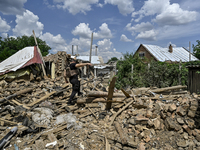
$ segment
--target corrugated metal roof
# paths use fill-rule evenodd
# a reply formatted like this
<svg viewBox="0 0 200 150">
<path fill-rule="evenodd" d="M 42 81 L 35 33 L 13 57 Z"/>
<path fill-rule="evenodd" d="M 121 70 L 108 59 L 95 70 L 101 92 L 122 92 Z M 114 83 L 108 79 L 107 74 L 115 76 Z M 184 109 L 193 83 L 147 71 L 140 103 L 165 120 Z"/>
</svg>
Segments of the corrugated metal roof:
<svg viewBox="0 0 200 150">
<path fill-rule="evenodd" d="M 101 64 L 101 62 L 99 58 L 99 56 L 91 56 L 91 63 L 94 64 Z M 85 61 L 89 61 L 89 56 L 78 56 L 75 58 Z"/>
<path fill-rule="evenodd" d="M 171 60 L 171 61 L 175 62 L 173 61 L 179 61 L 181 60 L 183 62 L 188 62 L 189 60 L 189 51 L 188 51 L 182 47 L 173 47 L 173 52 L 171 53 L 169 52 L 169 48 L 163 48 L 159 46 L 155 45 L 150 45 L 142 44 L 157 60 L 162 62 Z M 196 57 L 191 54 L 191 61 L 199 60 Z"/>
</svg>

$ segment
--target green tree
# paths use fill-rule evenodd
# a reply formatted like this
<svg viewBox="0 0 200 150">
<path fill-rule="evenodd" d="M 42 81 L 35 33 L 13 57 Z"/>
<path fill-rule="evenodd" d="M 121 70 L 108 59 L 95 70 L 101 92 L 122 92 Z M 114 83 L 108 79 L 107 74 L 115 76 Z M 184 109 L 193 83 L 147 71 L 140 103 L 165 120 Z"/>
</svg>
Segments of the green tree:
<svg viewBox="0 0 200 150">
<path fill-rule="evenodd" d="M 132 54 L 134 53 L 127 53 L 122 55 L 125 56 L 119 60 L 117 64 L 117 71 L 118 69 L 117 75 L 116 88 L 121 89 L 119 88 L 124 88 L 128 87 L 132 88 L 139 87 L 150 87 L 155 86 L 161 88 L 159 87 L 164 87 L 173 86 L 181 84 L 183 85 L 187 85 L 188 70 L 186 67 L 187 63 L 180 63 L 182 64 L 176 63 L 160 62 L 152 60 L 142 59 L 140 58 L 138 54 L 134 55 Z"/>
<path fill-rule="evenodd" d="M 118 62 L 118 58 L 117 57 L 113 57 L 109 60 L 108 60 L 107 64 L 108 64 L 112 61 L 116 62 L 117 60 Z"/>
<path fill-rule="evenodd" d="M 117 72 L 117 77 L 118 79 L 116 83 L 116 87 L 119 88 L 123 87 L 124 88 L 128 86 L 135 87 L 145 86 L 144 85 L 143 79 L 142 77 L 144 73 L 146 66 L 144 62 L 144 59 L 142 59 L 137 55 L 133 56 L 135 55 L 132 53 L 128 53 L 128 52 L 124 54 L 123 55 L 123 60 L 122 58 L 118 61 L 117 66 L 118 74 Z M 132 70 L 132 65 L 133 67 L 133 73 Z"/>
<path fill-rule="evenodd" d="M 200 58 L 200 41 L 199 40 L 195 41 L 198 43 L 195 47 L 193 43 L 193 52 L 194 56 L 198 58 L 199 60 Z"/>
<path fill-rule="evenodd" d="M 23 35 L 25 36 L 15 38 L 7 36 L 9 37 L 2 39 L 2 37 L 0 37 L 0 61 L 2 61 L 4 60 L 18 51 L 24 48 L 24 47 L 31 46 L 35 46 L 35 41 L 33 36 L 27 36 Z M 36 38 L 38 43 L 38 45 L 41 51 L 42 55 L 42 56 L 46 56 L 51 48 L 45 43 L 47 42 L 40 40 L 42 39 Z"/>
</svg>

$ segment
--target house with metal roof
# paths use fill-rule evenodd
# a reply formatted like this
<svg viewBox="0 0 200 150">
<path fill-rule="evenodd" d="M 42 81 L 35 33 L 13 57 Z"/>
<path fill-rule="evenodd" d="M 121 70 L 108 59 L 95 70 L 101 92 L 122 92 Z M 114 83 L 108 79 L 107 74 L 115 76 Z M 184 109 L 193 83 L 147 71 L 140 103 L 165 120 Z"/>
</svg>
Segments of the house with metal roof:
<svg viewBox="0 0 200 150">
<path fill-rule="evenodd" d="M 146 57 L 148 59 L 152 59 L 156 61 L 167 62 L 180 62 L 178 61 L 185 62 L 198 60 L 195 56 L 186 49 L 183 47 L 174 47 L 170 44 L 171 45 L 167 48 L 163 48 L 159 46 L 155 45 L 151 45 L 141 44 L 137 50 L 134 55 L 137 54 L 139 54 L 139 57 L 143 58 Z"/>
</svg>

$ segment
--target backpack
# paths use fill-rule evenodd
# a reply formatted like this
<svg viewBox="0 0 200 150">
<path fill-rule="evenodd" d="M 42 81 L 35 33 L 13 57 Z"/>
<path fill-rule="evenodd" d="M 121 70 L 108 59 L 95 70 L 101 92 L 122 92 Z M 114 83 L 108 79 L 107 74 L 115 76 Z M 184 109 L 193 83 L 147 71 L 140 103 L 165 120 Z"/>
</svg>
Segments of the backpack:
<svg viewBox="0 0 200 150">
<path fill-rule="evenodd" d="M 77 73 L 78 75 L 78 69 L 74 70 L 71 70 L 69 65 L 68 64 L 65 70 L 64 68 L 64 77 L 69 78 L 72 76 L 76 75 Z"/>
</svg>

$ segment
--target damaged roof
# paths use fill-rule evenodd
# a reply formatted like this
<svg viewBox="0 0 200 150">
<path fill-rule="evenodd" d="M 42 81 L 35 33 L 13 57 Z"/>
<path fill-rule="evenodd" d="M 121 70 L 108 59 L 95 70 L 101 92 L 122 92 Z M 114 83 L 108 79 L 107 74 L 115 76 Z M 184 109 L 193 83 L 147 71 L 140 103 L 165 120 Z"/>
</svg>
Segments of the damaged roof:
<svg viewBox="0 0 200 150">
<path fill-rule="evenodd" d="M 91 63 L 94 64 L 103 64 L 104 63 L 102 58 L 100 57 L 102 56 L 91 56 Z M 89 56 L 77 56 L 76 58 L 81 60 L 84 61 L 89 61 Z"/>
<path fill-rule="evenodd" d="M 189 60 L 189 51 L 182 47 L 173 47 L 173 52 L 171 53 L 169 52 L 169 48 L 163 48 L 159 46 L 155 45 L 150 45 L 142 44 L 157 60 L 162 62 L 167 61 L 171 61 L 175 62 L 176 61 L 188 62 Z M 196 57 L 191 54 L 191 61 L 199 60 Z"/>
</svg>

